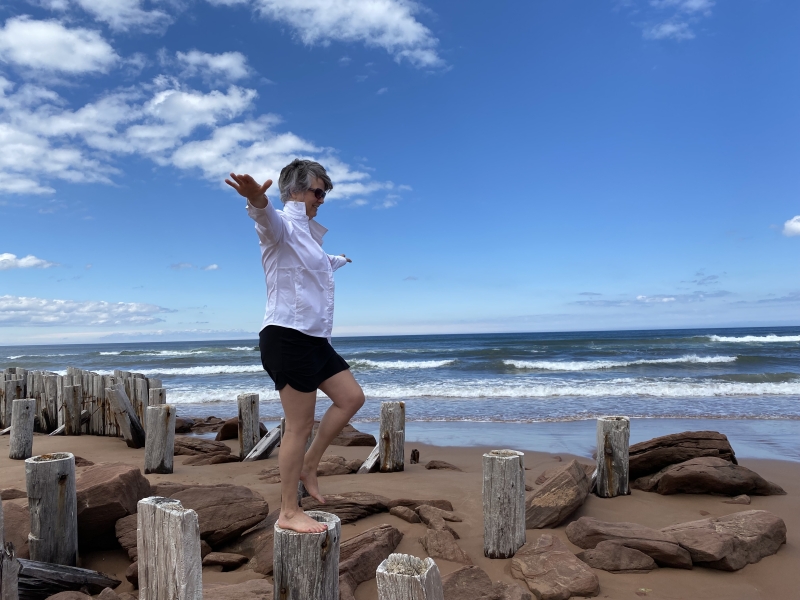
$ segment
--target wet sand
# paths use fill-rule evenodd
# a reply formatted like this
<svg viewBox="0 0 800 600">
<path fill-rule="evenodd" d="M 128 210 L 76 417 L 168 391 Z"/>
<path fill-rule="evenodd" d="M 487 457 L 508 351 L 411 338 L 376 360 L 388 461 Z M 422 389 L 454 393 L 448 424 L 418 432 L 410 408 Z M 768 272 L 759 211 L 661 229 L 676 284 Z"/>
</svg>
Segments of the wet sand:
<svg viewBox="0 0 800 600">
<path fill-rule="evenodd" d="M 630 496 L 606 500 L 592 496 L 567 522 L 586 515 L 609 521 L 630 521 L 657 528 L 676 523 L 752 509 L 766 509 L 784 518 L 788 528 L 788 542 L 774 555 L 732 574 L 699 567 L 689 571 L 664 568 L 645 574 L 614 574 L 595 570 L 600 580 L 600 598 L 635 599 L 637 590 L 648 590 L 645 597 L 658 599 L 751 600 L 789 600 L 800 596 L 800 537 L 800 463 L 786 460 L 744 458 L 734 436 L 732 442 L 742 464 L 784 487 L 787 496 L 753 497 L 751 506 L 724 505 L 722 497 L 689 495 L 667 496 L 635 491 Z M 506 426 L 505 443 L 488 446 L 436 446 L 413 440 L 432 436 L 415 437 L 415 429 L 410 422 L 406 446 L 406 470 L 402 473 L 334 476 L 319 479 L 323 493 L 366 491 L 393 498 L 449 498 L 463 522 L 451 524 L 461 537 L 457 544 L 493 579 L 522 584 L 510 576 L 510 560 L 489 560 L 482 553 L 481 453 L 503 446 L 525 451 L 526 479 L 530 485 L 543 470 L 573 458 L 590 464 L 591 438 L 570 454 L 560 448 L 574 448 L 569 436 L 561 436 L 551 424 L 537 424 L 538 436 L 527 430 L 523 439 Z M 185 466 L 186 456 L 175 457 L 175 472 L 170 475 L 147 475 L 151 482 L 168 481 L 201 484 L 228 483 L 248 486 L 262 494 L 273 510 L 279 503 L 279 484 L 267 484 L 258 480 L 259 471 L 277 465 L 277 453 L 267 461 L 201 466 Z M 34 439 L 34 454 L 66 450 L 94 462 L 123 462 L 143 467 L 144 450 L 130 450 L 121 439 L 93 437 L 57 438 L 36 435 Z M 419 540 L 425 530 L 423 524 L 410 524 L 385 512 L 342 527 L 343 540 L 376 525 L 390 523 L 405 535 L 396 551 L 426 557 Z M 83 566 L 103 571 L 123 581 L 118 591 L 133 591 L 123 574 L 130 563 L 124 551 L 90 552 L 81 557 Z M 8 436 L 0 438 L 0 487 L 25 489 L 24 462 L 8 460 Z M 204 570 L 204 583 L 234 583 L 261 576 L 244 568 L 226 573 Z M 328 453 L 351 458 L 366 458 L 370 448 L 332 446 Z M 425 470 L 424 464 L 431 459 L 445 460 L 461 468 L 463 472 Z M 358 586 L 356 600 L 375 600 L 377 595 L 375 579 Z M 566 540 L 564 524 L 553 530 L 527 530 L 527 540 L 532 541 L 544 532 L 553 532 L 574 551 L 580 551 Z M 443 575 L 452 572 L 462 565 L 435 559 Z M 420 450 L 421 464 L 407 464 L 412 447 Z M 465 433 L 475 441 L 481 440 L 480 429 Z M 696 429 L 676 426 L 660 433 Z M 551 451 L 541 451 L 546 439 Z M 6 501 L 25 504 L 25 499 Z M 227 443 L 235 449 L 235 440 Z M 557 433 L 545 434 L 548 428 Z"/>
</svg>

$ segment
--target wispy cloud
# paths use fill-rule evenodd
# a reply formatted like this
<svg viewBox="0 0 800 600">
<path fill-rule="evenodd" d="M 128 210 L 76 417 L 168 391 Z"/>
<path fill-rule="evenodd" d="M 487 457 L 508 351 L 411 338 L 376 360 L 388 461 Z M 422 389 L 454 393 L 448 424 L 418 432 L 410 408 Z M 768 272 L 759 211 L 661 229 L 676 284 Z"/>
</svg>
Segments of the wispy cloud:
<svg viewBox="0 0 800 600">
<path fill-rule="evenodd" d="M 382 87 L 384 88 L 380 88 L 376 93 L 378 95 L 382 95 L 388 92 L 388 87 Z"/>
<path fill-rule="evenodd" d="M 677 21 L 667 21 L 648 27 L 643 30 L 643 38 L 650 40 L 659 40 L 672 39 L 678 41 L 690 40 L 696 37 L 687 22 Z"/>
<path fill-rule="evenodd" d="M 687 294 L 657 294 L 649 295 L 641 294 L 634 297 L 624 297 L 617 299 L 594 299 L 577 301 L 573 303 L 582 306 L 605 307 L 628 307 L 639 306 L 643 307 L 650 306 L 695 303 L 703 302 L 710 299 L 726 297 L 732 295 L 730 291 L 718 290 L 716 291 L 698 291 Z"/>
<path fill-rule="evenodd" d="M 784 224 L 782 232 L 785 236 L 789 237 L 796 236 L 800 236 L 800 214 L 786 221 Z"/>
<path fill-rule="evenodd" d="M 193 264 L 185 262 L 181 262 L 179 263 L 175 263 L 170 265 L 170 269 L 175 270 L 187 270 L 195 268 Z"/>
<path fill-rule="evenodd" d="M 77 301 L 5 295 L 0 297 L 0 326 L 42 326 L 75 325 L 88 326 L 131 325 L 144 325 L 164 321 L 156 315 L 173 311 L 152 304 L 97 301 Z"/>
<path fill-rule="evenodd" d="M 219 266 L 216 264 L 211 264 L 201 268 L 203 269 L 201 270 L 208 271 L 212 271 L 219 270 Z"/>
<path fill-rule="evenodd" d="M 0 253 L 0 271 L 15 269 L 38 268 L 44 269 L 59 266 L 58 263 L 48 261 L 38 258 L 33 255 L 29 255 L 18 258 L 15 254 L 7 253 Z"/>
<path fill-rule="evenodd" d="M 112 29 L 119 31 L 140 30 L 161 32 L 172 22 L 172 16 L 161 10 L 143 10 L 141 0 L 73 0 L 76 4 L 89 13 L 97 20 L 105 23 Z"/>
<path fill-rule="evenodd" d="M 680 42 L 694 39 L 696 35 L 693 27 L 712 15 L 712 9 L 716 4 L 716 0 L 618 0 L 613 7 L 617 10 L 621 10 L 629 13 L 636 24 L 641 28 L 643 39 L 655 41 L 668 40 Z"/>
<path fill-rule="evenodd" d="M 404 0 L 207 0 L 213 4 L 227 5 L 236 4 L 246 4 L 252 6 L 262 17 L 288 25 L 304 44 L 311 46 L 318 45 L 328 45 L 333 42 L 362 43 L 369 47 L 382 48 L 399 62 L 406 61 L 418 68 L 441 68 L 447 65 L 437 52 L 438 40 L 428 28 L 415 17 L 424 10 L 420 3 Z"/>
<path fill-rule="evenodd" d="M 208 53 L 197 50 L 192 50 L 188 52 L 176 52 L 177 62 L 184 67 L 184 76 L 194 76 L 198 75 L 210 81 L 235 81 L 250 76 L 250 70 L 247 64 L 247 59 L 241 52 L 228 52 L 217 54 Z"/>
</svg>

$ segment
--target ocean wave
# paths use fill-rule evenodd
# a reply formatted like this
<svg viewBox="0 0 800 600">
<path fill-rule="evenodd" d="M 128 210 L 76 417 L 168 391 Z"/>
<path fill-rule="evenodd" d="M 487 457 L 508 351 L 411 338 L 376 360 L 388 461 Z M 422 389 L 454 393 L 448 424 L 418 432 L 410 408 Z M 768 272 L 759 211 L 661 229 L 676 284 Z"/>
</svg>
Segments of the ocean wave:
<svg viewBox="0 0 800 600">
<path fill-rule="evenodd" d="M 605 360 L 585 361 L 541 361 L 503 360 L 504 364 L 518 369 L 559 371 L 582 371 L 607 369 L 643 365 L 676 364 L 688 363 L 701 364 L 729 363 L 737 360 L 736 356 L 708 356 L 687 355 L 675 358 L 655 359 L 643 359 L 631 361 L 609 361 Z"/>
<path fill-rule="evenodd" d="M 707 338 L 715 342 L 755 343 L 777 343 L 800 342 L 800 335 L 790 335 L 786 336 L 772 335 L 757 336 L 751 335 L 736 337 L 711 335 Z"/>
<path fill-rule="evenodd" d="M 352 366 L 358 368 L 387 369 L 422 369 L 437 368 L 453 364 L 456 360 L 439 360 L 417 361 L 376 361 L 365 359 L 356 359 L 348 361 Z"/>
<path fill-rule="evenodd" d="M 262 372 L 264 368 L 260 365 L 213 365 L 211 366 L 177 367 L 168 367 L 148 369 L 138 369 L 134 370 L 146 376 L 153 375 L 205 375 L 228 374 L 255 373 Z"/>
<path fill-rule="evenodd" d="M 58 354 L 26 354 L 9 356 L 5 357 L 10 360 L 14 360 L 22 358 L 36 358 L 53 357 L 74 356 L 79 355 L 76 353 L 62 353 Z"/>
<path fill-rule="evenodd" d="M 511 382 L 502 379 L 465 381 L 428 382 L 410 385 L 378 384 L 363 386 L 367 398 L 397 399 L 410 398 L 447 398 L 451 399 L 496 398 L 525 398 L 540 399 L 566 397 L 581 397 L 586 398 L 609 397 L 698 398 L 706 397 L 775 396 L 800 396 L 800 381 L 780 382 L 728 382 L 713 380 L 620 378 L 603 381 L 578 382 L 569 380 L 544 382 L 533 382 L 529 381 Z"/>
<path fill-rule="evenodd" d="M 149 356 L 160 357 L 165 357 L 188 356 L 208 353 L 211 351 L 205 350 L 176 351 L 170 350 L 157 351 L 155 350 L 133 350 L 129 351 L 113 351 L 99 352 L 99 355 L 104 356 L 130 356 L 145 357 Z"/>
<path fill-rule="evenodd" d="M 249 347 L 231 347 L 227 348 L 228 350 L 233 351 L 252 351 L 259 350 L 259 347 L 251 347 L 247 346 Z"/>
</svg>

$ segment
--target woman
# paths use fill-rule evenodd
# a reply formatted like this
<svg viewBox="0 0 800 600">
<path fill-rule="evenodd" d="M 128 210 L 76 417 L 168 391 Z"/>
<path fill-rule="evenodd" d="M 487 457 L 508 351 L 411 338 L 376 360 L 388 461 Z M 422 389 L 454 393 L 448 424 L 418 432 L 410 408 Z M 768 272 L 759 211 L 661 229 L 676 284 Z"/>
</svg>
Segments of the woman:
<svg viewBox="0 0 800 600">
<path fill-rule="evenodd" d="M 317 162 L 296 159 L 281 171 L 278 188 L 285 208 L 278 212 L 265 194 L 273 180 L 260 185 L 249 175 L 232 174 L 225 181 L 247 200 L 247 212 L 254 221 L 260 244 L 267 287 L 267 306 L 260 336 L 261 362 L 279 390 L 286 421 L 279 457 L 282 499 L 278 526 L 300 532 L 323 532 L 327 527 L 305 514 L 298 505 L 297 494 L 298 481 L 302 481 L 310 495 L 321 502 L 325 502 L 319 491 L 316 472 L 323 452 L 364 403 L 364 394 L 345 361 L 330 346 L 334 291 L 333 271 L 352 261 L 343 255 L 328 255 L 321 249 L 322 239 L 327 230 L 313 220 L 333 185 L 324 168 Z M 313 428 L 317 389 L 322 390 L 333 402 L 322 419 L 315 437 L 307 452 L 305 446 Z"/>
</svg>

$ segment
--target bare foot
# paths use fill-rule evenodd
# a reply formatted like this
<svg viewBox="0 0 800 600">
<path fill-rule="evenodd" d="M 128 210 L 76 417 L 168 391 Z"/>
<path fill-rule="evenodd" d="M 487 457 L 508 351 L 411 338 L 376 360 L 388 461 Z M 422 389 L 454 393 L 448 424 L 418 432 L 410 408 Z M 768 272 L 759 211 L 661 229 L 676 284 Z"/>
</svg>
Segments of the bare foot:
<svg viewBox="0 0 800 600">
<path fill-rule="evenodd" d="M 327 530 L 327 524 L 318 522 L 304 513 L 302 510 L 299 509 L 295 512 L 291 513 L 282 511 L 277 522 L 278 526 L 283 529 L 295 531 L 301 533 L 321 533 Z"/>
<path fill-rule="evenodd" d="M 321 503 L 326 503 L 324 496 L 322 496 L 319 490 L 316 469 L 308 469 L 304 467 L 300 475 L 300 479 L 303 483 L 309 495 Z"/>
</svg>

